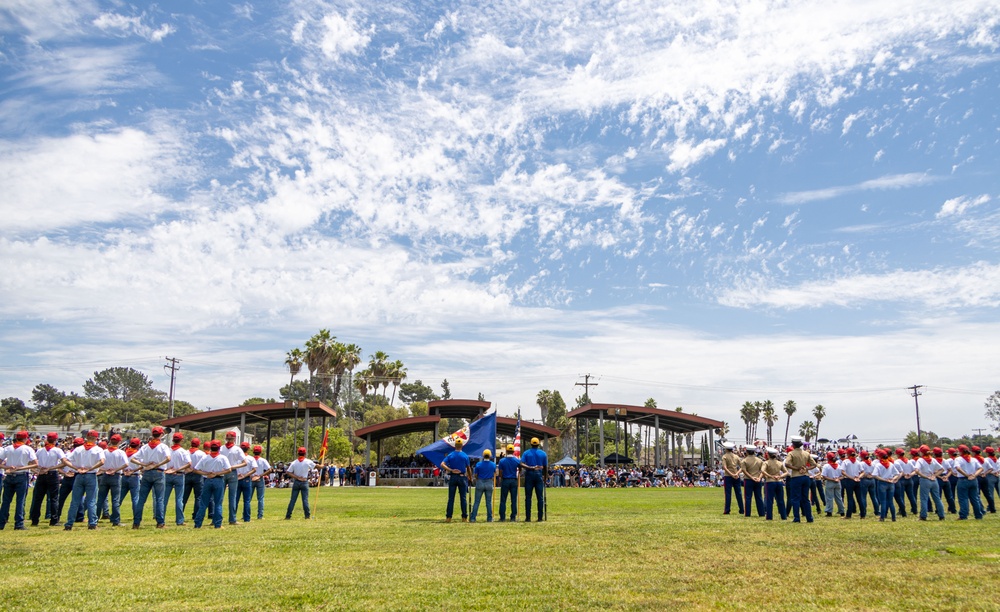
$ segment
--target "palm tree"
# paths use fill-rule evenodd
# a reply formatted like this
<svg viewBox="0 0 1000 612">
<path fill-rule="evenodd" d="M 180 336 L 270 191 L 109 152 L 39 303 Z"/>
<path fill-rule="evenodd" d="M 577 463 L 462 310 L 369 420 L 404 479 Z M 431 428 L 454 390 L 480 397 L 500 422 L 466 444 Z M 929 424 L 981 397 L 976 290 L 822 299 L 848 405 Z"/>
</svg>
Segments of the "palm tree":
<svg viewBox="0 0 1000 612">
<path fill-rule="evenodd" d="M 745 424 L 745 442 L 748 443 L 751 441 L 751 420 L 752 422 L 754 408 L 752 402 L 747 401 L 741 406 L 740 415 L 741 419 Z"/>
<path fill-rule="evenodd" d="M 104 410 L 93 415 L 92 420 L 94 426 L 102 429 L 106 433 L 110 431 L 111 427 L 116 421 L 113 412 L 110 410 Z"/>
<path fill-rule="evenodd" d="M 318 333 L 311 337 L 305 344 L 304 361 L 310 373 L 310 388 L 315 389 L 314 382 L 318 377 L 321 381 L 326 372 L 326 366 L 328 365 L 331 348 L 336 339 L 335 337 L 331 335 L 328 329 L 321 329 Z M 325 399 L 321 392 L 319 400 Z"/>
<path fill-rule="evenodd" d="M 772 433 L 773 425 L 777 422 L 778 418 L 773 403 L 769 400 L 763 401 L 762 410 L 763 418 L 767 428 L 767 442 L 770 446 L 772 439 Z"/>
<path fill-rule="evenodd" d="M 799 434 L 808 442 L 816 435 L 817 431 L 816 427 L 812 421 L 807 420 L 800 424 L 799 430 Z"/>
<path fill-rule="evenodd" d="M 540 390 L 536 397 L 536 402 L 540 409 L 542 422 L 547 424 L 548 413 L 554 400 L 554 396 L 550 390 Z"/>
<path fill-rule="evenodd" d="M 382 351 L 377 351 L 370 356 L 368 368 L 371 373 L 370 381 L 376 393 L 379 385 L 383 386 L 383 398 L 385 397 L 386 391 L 390 381 L 388 377 L 389 361 L 389 355 Z"/>
<path fill-rule="evenodd" d="M 293 394 L 294 387 L 293 385 L 295 376 L 300 372 L 303 362 L 304 355 L 300 348 L 295 348 L 287 352 L 286 356 L 285 365 L 288 367 L 291 377 L 289 385 L 289 395 Z"/>
<path fill-rule="evenodd" d="M 52 411 L 52 417 L 56 420 L 57 424 L 64 427 L 67 432 L 71 429 L 73 425 L 84 423 L 85 413 L 82 406 L 72 399 L 65 399 L 56 406 Z"/>
<path fill-rule="evenodd" d="M 7 426 L 12 430 L 18 431 L 27 430 L 34 424 L 33 415 L 26 411 L 26 412 L 14 414 L 10 416 L 10 421 Z"/>
<path fill-rule="evenodd" d="M 786 425 L 786 431 L 784 441 L 784 445 L 787 446 L 788 441 L 788 437 L 790 422 L 790 417 L 796 412 L 797 408 L 796 404 L 794 400 L 789 400 L 785 402 L 783 409 L 787 416 Z"/>
<path fill-rule="evenodd" d="M 753 401 L 752 426 L 752 440 L 755 440 L 757 437 L 757 427 L 761 416 L 762 406 L 762 401 Z"/>
<path fill-rule="evenodd" d="M 387 374 L 394 387 L 393 395 L 390 402 L 390 406 L 394 403 L 394 399 L 399 386 L 403 380 L 405 380 L 407 376 L 407 370 L 402 361 L 396 360 L 388 366 Z"/>
<path fill-rule="evenodd" d="M 334 390 L 334 403 L 336 403 L 342 386 L 344 372 L 352 373 L 354 368 L 361 363 L 361 356 L 362 348 L 355 344 L 339 344 L 338 349 L 339 358 L 335 371 L 336 374 Z"/>
<path fill-rule="evenodd" d="M 816 437 L 818 438 L 821 420 L 826 416 L 826 412 L 823 405 L 819 404 L 814 408 L 812 413 L 815 419 L 816 419 L 815 432 Z"/>
</svg>

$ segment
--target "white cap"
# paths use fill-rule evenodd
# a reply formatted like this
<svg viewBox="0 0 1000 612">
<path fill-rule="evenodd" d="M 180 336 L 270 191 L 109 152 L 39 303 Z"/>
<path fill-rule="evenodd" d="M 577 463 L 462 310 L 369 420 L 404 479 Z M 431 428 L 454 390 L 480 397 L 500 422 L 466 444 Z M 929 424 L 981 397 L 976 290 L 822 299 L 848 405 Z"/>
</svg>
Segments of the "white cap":
<svg viewBox="0 0 1000 612">
<path fill-rule="evenodd" d="M 791 436 L 790 441 L 794 443 L 795 442 L 803 442 L 804 438 L 801 436 Z"/>
<path fill-rule="evenodd" d="M 722 443 L 722 447 L 727 450 L 732 450 L 735 448 L 735 444 L 732 442 L 727 442 L 729 441 Z"/>
<path fill-rule="evenodd" d="M 766 452 L 769 454 L 778 454 L 778 449 L 774 447 L 770 446 L 766 447 Z"/>
</svg>

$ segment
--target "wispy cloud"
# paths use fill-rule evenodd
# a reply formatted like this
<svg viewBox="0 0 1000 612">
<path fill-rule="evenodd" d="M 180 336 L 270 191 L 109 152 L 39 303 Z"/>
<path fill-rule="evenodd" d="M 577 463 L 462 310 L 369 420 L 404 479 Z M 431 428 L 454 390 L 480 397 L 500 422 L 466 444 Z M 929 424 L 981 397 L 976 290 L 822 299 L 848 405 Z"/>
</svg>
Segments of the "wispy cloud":
<svg viewBox="0 0 1000 612">
<path fill-rule="evenodd" d="M 929 184 L 941 179 L 924 173 L 906 173 L 902 174 L 888 175 L 866 181 L 853 185 L 832 187 L 814 190 L 786 193 L 776 199 L 780 204 L 801 204 L 837 198 L 849 194 L 868 191 L 896 190 L 915 187 Z"/>
<path fill-rule="evenodd" d="M 154 27 L 145 23 L 147 15 L 129 16 L 106 11 L 93 20 L 93 25 L 103 31 L 126 36 L 133 35 L 141 37 L 151 42 L 160 42 L 172 33 L 176 32 L 176 28 L 172 24 L 166 23 Z"/>
<path fill-rule="evenodd" d="M 936 216 L 939 219 L 951 216 L 960 216 L 970 209 L 988 203 L 992 200 L 991 196 L 985 194 L 977 197 L 961 196 L 947 200 L 943 204 Z"/>
</svg>

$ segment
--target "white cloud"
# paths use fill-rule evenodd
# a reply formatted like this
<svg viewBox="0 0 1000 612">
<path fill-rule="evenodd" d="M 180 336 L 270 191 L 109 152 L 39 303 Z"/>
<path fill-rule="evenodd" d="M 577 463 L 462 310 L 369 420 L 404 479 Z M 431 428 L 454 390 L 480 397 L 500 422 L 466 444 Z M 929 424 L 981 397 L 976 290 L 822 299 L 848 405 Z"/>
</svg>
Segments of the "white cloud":
<svg viewBox="0 0 1000 612">
<path fill-rule="evenodd" d="M 947 200 L 943 204 L 936 216 L 939 219 L 951 216 L 960 216 L 970 209 L 990 202 L 993 199 L 988 195 L 984 194 L 974 198 L 966 196 L 961 196 Z"/>
<path fill-rule="evenodd" d="M 668 171 L 673 172 L 680 172 L 699 162 L 703 159 L 710 156 L 726 145 L 726 139 L 708 139 L 695 144 L 690 142 L 680 141 L 674 144 L 671 149 L 669 157 L 671 162 L 667 167 Z"/>
<path fill-rule="evenodd" d="M 875 302 L 892 302 L 903 303 L 914 309 L 921 307 L 934 310 L 955 308 L 994 307 L 1000 302 L 1000 264 L 981 262 L 964 267 L 958 268 L 938 268 L 931 270 L 899 270 L 881 274 L 859 274 L 824 280 L 808 281 L 792 287 L 773 287 L 759 279 L 748 279 L 721 293 L 717 301 L 722 305 L 741 308 L 761 306 L 791 310 L 803 308 L 845 307 L 854 308 Z"/>
<path fill-rule="evenodd" d="M 323 17 L 322 21 L 323 27 L 323 32 L 320 46 L 327 59 L 336 60 L 342 55 L 351 55 L 360 53 L 369 43 L 371 39 L 370 33 L 366 33 L 359 30 L 353 21 L 335 13 L 331 13 Z"/>
<path fill-rule="evenodd" d="M 90 16 L 97 13 L 96 3 L 92 0 L 4 0 L 0 10 L 0 31 L 12 33 L 23 31 L 31 41 L 45 41 L 58 38 L 78 36 L 84 31 L 83 24 Z"/>
<path fill-rule="evenodd" d="M 61 138 L 39 138 L 30 143 L 4 142 L 0 148 L 0 180 L 5 188 L 0 200 L 0 225 L 6 232 L 43 231 L 94 222 L 105 223 L 121 220 L 123 216 L 152 216 L 175 205 L 162 191 L 187 175 L 176 136 L 168 131 L 149 133 L 131 127 L 89 134 L 83 133 Z"/>
</svg>

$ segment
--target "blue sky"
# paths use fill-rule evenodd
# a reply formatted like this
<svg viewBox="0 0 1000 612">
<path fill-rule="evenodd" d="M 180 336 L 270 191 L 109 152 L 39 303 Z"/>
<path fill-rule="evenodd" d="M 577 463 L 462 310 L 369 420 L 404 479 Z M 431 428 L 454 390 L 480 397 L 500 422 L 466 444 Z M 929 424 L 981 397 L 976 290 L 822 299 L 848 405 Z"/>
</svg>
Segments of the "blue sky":
<svg viewBox="0 0 1000 612">
<path fill-rule="evenodd" d="M 922 425 L 946 436 L 984 427 L 982 401 L 999 386 L 1000 192 L 997 175 L 1000 8 L 995 2 L 549 2 L 545 3 L 289 2 L 276 11 L 270 5 L 184 2 L 144 6 L 94 1 L 0 1 L 0 247 L 0 395 L 26 397 L 39 381 L 76 391 L 98 369 L 125 364 L 147 371 L 164 389 L 163 356 L 182 358 L 177 397 L 217 409 L 283 385 L 283 354 L 325 326 L 342 340 L 404 360 L 411 380 L 450 381 L 456 397 L 484 394 L 505 414 L 533 410 L 536 391 L 555 388 L 571 401 L 585 372 L 597 379 L 594 400 L 629 404 L 646 400 L 734 423 L 743 400 L 797 401 L 801 418 L 817 402 L 826 405 L 825 433 L 888 441 L 914 428 L 912 399 L 903 388 L 923 383 Z"/>
</svg>

